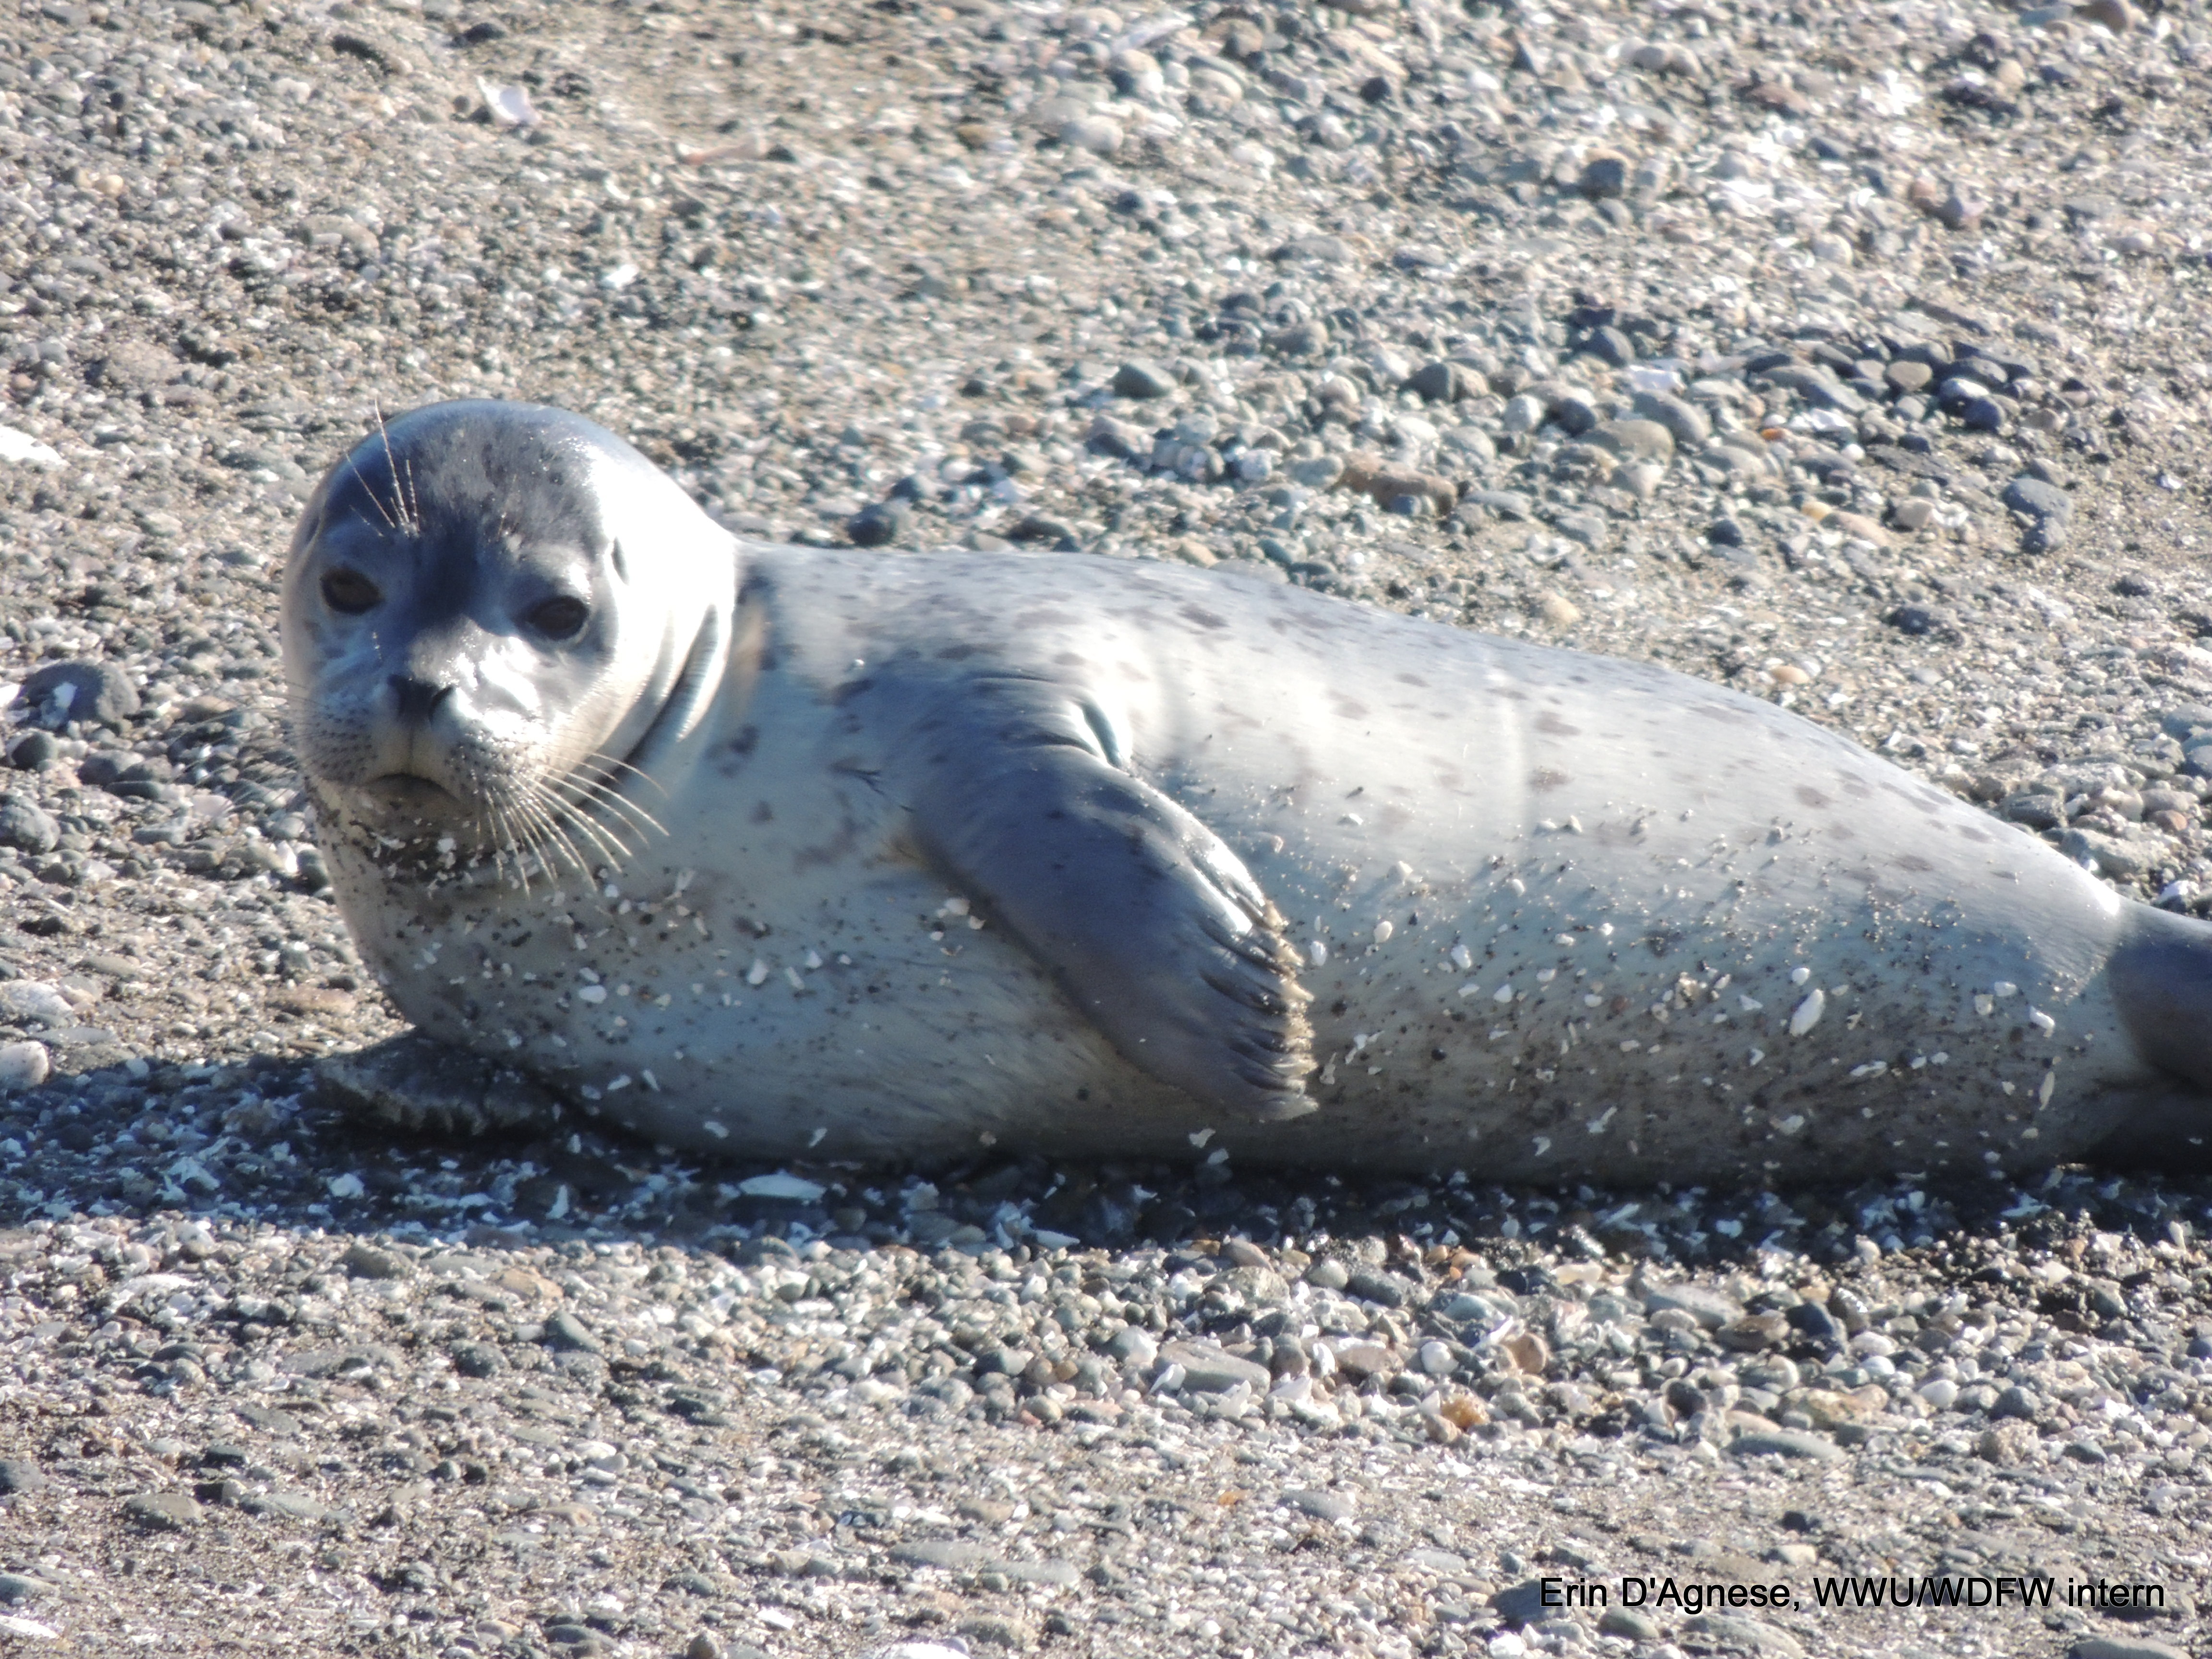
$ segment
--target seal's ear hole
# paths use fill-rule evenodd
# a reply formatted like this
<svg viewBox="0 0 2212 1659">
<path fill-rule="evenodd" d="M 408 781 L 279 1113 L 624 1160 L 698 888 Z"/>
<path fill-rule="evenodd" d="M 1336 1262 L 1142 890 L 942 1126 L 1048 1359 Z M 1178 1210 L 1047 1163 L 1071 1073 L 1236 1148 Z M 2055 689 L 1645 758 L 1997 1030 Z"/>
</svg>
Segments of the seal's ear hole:
<svg viewBox="0 0 2212 1659">
<path fill-rule="evenodd" d="M 627 582 L 629 579 L 626 559 L 622 545 L 618 539 L 611 540 L 609 551 L 611 560 L 617 580 Z"/>
<path fill-rule="evenodd" d="M 580 632 L 589 617 L 589 610 L 583 601 L 569 596 L 560 596 L 540 602 L 526 614 L 525 621 L 535 631 L 550 639 L 564 640 L 572 638 Z"/>
<path fill-rule="evenodd" d="M 380 603 L 383 596 L 374 583 L 358 571 L 342 568 L 326 574 L 321 578 L 320 590 L 325 601 L 334 611 L 345 615 L 362 615 Z"/>
</svg>

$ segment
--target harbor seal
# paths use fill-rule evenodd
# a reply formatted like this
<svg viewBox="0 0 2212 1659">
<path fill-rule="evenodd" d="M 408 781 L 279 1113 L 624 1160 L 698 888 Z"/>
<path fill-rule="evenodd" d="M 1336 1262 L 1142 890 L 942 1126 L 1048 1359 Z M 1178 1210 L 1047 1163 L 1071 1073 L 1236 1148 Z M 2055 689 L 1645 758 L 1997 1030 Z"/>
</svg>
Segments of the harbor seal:
<svg viewBox="0 0 2212 1659">
<path fill-rule="evenodd" d="M 305 510 L 287 571 L 283 634 L 296 736 L 339 902 L 368 961 L 422 1033 L 515 1066 L 580 1110 L 675 1147 L 764 1158 L 923 1160 L 1000 1147 L 1547 1179 L 1771 1181 L 1954 1165 L 2011 1170 L 2084 1156 L 2125 1134 L 2199 1138 L 2212 1079 L 2212 926 L 2128 902 L 2034 839 L 1773 705 L 1651 666 L 1482 635 L 1309 592 L 1153 563 L 1006 553 L 895 556 L 734 540 L 632 447 L 572 414 L 466 401 L 411 412 L 337 462 Z"/>
</svg>

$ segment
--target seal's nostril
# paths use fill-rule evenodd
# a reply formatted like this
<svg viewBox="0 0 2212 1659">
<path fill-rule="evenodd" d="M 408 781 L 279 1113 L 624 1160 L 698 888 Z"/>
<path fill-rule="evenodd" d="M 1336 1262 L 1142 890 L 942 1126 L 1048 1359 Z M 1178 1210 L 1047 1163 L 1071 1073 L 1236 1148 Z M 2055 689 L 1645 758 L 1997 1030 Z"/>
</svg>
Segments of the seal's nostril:
<svg viewBox="0 0 2212 1659">
<path fill-rule="evenodd" d="M 389 677 L 389 683 L 396 696 L 398 714 L 404 722 L 416 724 L 427 723 L 440 705 L 452 692 L 453 687 L 436 685 L 409 676 L 396 674 Z"/>
</svg>

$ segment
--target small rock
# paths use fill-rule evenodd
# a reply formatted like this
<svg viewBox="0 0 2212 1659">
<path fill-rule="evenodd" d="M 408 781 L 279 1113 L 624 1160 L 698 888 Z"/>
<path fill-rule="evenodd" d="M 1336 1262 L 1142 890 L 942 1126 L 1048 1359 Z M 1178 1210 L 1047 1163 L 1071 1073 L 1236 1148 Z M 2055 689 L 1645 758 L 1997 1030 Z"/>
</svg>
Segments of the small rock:
<svg viewBox="0 0 2212 1659">
<path fill-rule="evenodd" d="M 52 734 L 43 731 L 33 730 L 19 737 L 8 748 L 8 760 L 12 766 L 20 770 L 34 771 L 52 763 L 58 755 L 58 746 Z"/>
<path fill-rule="evenodd" d="M 1577 188 L 1582 194 L 1594 200 L 1618 198 L 1625 194 L 1629 179 L 1629 166 L 1626 158 L 1616 154 L 1598 154 L 1585 163 L 1577 182 Z"/>
<path fill-rule="evenodd" d="M 1662 1633 L 1661 1626 L 1653 1620 L 1637 1609 L 1624 1607 L 1610 1608 L 1599 1618 L 1598 1626 L 1600 1633 L 1620 1638 L 1634 1642 L 1657 1642 Z"/>
<path fill-rule="evenodd" d="M 1412 1289 L 1406 1281 L 1389 1273 L 1364 1268 L 1349 1273 L 1346 1287 L 1352 1295 L 1388 1308 L 1400 1308 L 1405 1305 Z"/>
<path fill-rule="evenodd" d="M 2160 1641 L 2140 1637 L 2112 1637 L 2087 1635 L 2078 1638 L 2068 1650 L 2068 1659 L 2188 1659 L 2183 1650 Z"/>
<path fill-rule="evenodd" d="M 544 1342 L 546 1346 L 562 1351 L 597 1353 L 604 1352 L 604 1344 L 575 1316 L 565 1310 L 556 1312 L 544 1322 Z"/>
<path fill-rule="evenodd" d="M 1086 447 L 1094 453 L 1124 460 L 1147 460 L 1153 451 L 1154 439 L 1150 431 L 1101 412 L 1095 419 L 1085 436 Z"/>
<path fill-rule="evenodd" d="M 19 980 L 0 982 L 0 1016 L 19 1021 L 32 1021 L 58 1027 L 76 1024 L 74 1006 L 58 987 L 41 981 Z"/>
<path fill-rule="evenodd" d="M 1352 246 L 1340 237 L 1326 234 L 1313 234 L 1296 238 L 1279 246 L 1271 257 L 1279 263 L 1304 261 L 1327 265 L 1342 265 L 1352 258 Z"/>
<path fill-rule="evenodd" d="M 1120 396 L 1137 399 L 1153 399 L 1170 395 L 1176 390 L 1176 383 L 1172 374 L 1156 363 L 1146 360 L 1132 360 L 1122 364 L 1114 376 L 1110 388 Z"/>
<path fill-rule="evenodd" d="M 1664 392 L 1639 392 L 1632 403 L 1635 417 L 1656 422 L 1669 430 L 1678 446 L 1691 448 L 1701 447 L 1711 439 L 1711 422 L 1700 409 L 1684 399 Z"/>
<path fill-rule="evenodd" d="M 1838 511 L 1830 514 L 1824 522 L 1854 539 L 1863 541 L 1878 548 L 1886 548 L 1893 544 L 1893 538 L 1873 518 L 1846 511 Z"/>
<path fill-rule="evenodd" d="M 1036 1635 L 1025 1620 L 1012 1615 L 997 1613 L 978 1613 L 961 1620 L 956 1626 L 957 1634 L 972 1644 L 1017 1651 L 1024 1651 L 1036 1645 Z"/>
<path fill-rule="evenodd" d="M 1241 1382 L 1256 1394 L 1264 1394 L 1274 1381 L 1264 1364 L 1238 1358 L 1215 1343 L 1169 1343 L 1159 1350 L 1161 1363 L 1183 1366 L 1183 1386 L 1197 1394 L 1225 1394 Z"/>
<path fill-rule="evenodd" d="M 25 678 L 20 695 L 21 701 L 36 709 L 41 723 L 57 726 L 67 721 L 118 727 L 141 710 L 141 698 L 127 675 L 120 669 L 106 664 L 71 660 L 45 665 Z"/>
<path fill-rule="evenodd" d="M 1313 1263 L 1304 1275 L 1305 1281 L 1317 1288 L 1335 1291 L 1346 1290 L 1349 1282 L 1349 1272 L 1340 1261 L 1332 1258 L 1324 1258 Z"/>
<path fill-rule="evenodd" d="M 1549 413 L 1546 400 L 1525 392 L 1516 394 L 1509 399 L 1500 418 L 1501 427 L 1510 434 L 1531 432 L 1542 424 Z"/>
<path fill-rule="evenodd" d="M 1371 455 L 1348 456 L 1336 482 L 1339 488 L 1366 495 L 1388 509 L 1402 501 L 1412 500 L 1438 516 L 1448 514 L 1458 504 L 1457 485 L 1439 475 L 1424 472 Z"/>
<path fill-rule="evenodd" d="M 1516 522 L 1525 522 L 1532 517 L 1534 505 L 1532 496 L 1522 491 L 1480 489 L 1472 491 L 1462 499 L 1461 512 L 1463 517 L 1470 507 L 1497 518 Z"/>
<path fill-rule="evenodd" d="M 1148 1369 L 1157 1362 L 1160 1351 L 1158 1344 L 1150 1333 L 1139 1326 L 1127 1325 L 1118 1331 L 1109 1340 L 1106 1351 L 1115 1359 Z"/>
<path fill-rule="evenodd" d="M 1389 1376 L 1401 1369 L 1397 1357 L 1387 1347 L 1378 1343 L 1353 1341 L 1332 1343 L 1331 1349 L 1339 1368 L 1348 1376 L 1359 1380 L 1373 1376 Z"/>
<path fill-rule="evenodd" d="M 915 514 L 909 502 L 896 500 L 870 503 L 849 518 L 845 526 L 848 539 L 857 547 L 894 545 L 909 534 Z"/>
<path fill-rule="evenodd" d="M 1816 1303 L 1801 1302 L 1789 1310 L 1785 1316 L 1791 1327 L 1815 1344 L 1840 1344 L 1846 1335 L 1843 1328 L 1828 1310 Z"/>
<path fill-rule="evenodd" d="M 2142 844 L 2078 827 L 2069 828 L 2061 837 L 2058 849 L 2072 860 L 2113 878 L 2132 880 L 2149 874 L 2166 857 L 2165 850 L 2154 843 Z M 2008 1389 L 2006 1398 L 2016 1391 Z"/>
<path fill-rule="evenodd" d="M 151 1529 L 173 1531 L 200 1523 L 206 1515 L 199 1503 L 185 1492 L 143 1492 L 125 1499 L 123 1508 L 127 1518 Z"/>
<path fill-rule="evenodd" d="M 1717 1340 L 1724 1347 L 1747 1352 L 1778 1346 L 1786 1339 L 1789 1328 L 1786 1320 L 1779 1314 L 1769 1313 L 1747 1316 L 1723 1326 L 1717 1332 Z"/>
<path fill-rule="evenodd" d="M 1833 1442 L 1808 1431 L 1779 1429 L 1747 1432 L 1738 1437 L 1729 1446 L 1730 1452 L 1738 1456 L 1769 1455 L 1820 1462 L 1832 1462 L 1842 1459 L 1845 1454 Z"/>
<path fill-rule="evenodd" d="M 2073 498 L 2062 488 L 2025 473 L 2011 481 L 2002 495 L 2002 504 L 2020 517 L 2025 527 L 2021 549 L 2030 553 L 2056 551 L 2068 540 L 2074 508 Z"/>
<path fill-rule="evenodd" d="M 721 1643 L 711 1632 L 701 1632 L 693 1637 L 684 1650 L 684 1659 L 725 1659 L 725 1650 Z"/>
<path fill-rule="evenodd" d="M 1856 416 L 1869 407 L 1864 398 L 1837 380 L 1827 368 L 1794 362 L 1770 368 L 1764 372 L 1765 381 L 1794 391 L 1814 409 Z"/>
<path fill-rule="evenodd" d="M 0 1497 L 35 1492 L 45 1490 L 48 1484 L 46 1477 L 33 1461 L 21 1458 L 0 1458 Z"/>
<path fill-rule="evenodd" d="M 1070 148 L 1101 155 L 1111 155 L 1120 149 L 1124 141 L 1124 131 L 1120 124 L 1104 116 L 1092 114 L 1073 118 L 1063 123 L 1059 132 L 1060 142 Z"/>
<path fill-rule="evenodd" d="M 1804 1650 L 1790 1635 L 1779 1629 L 1756 1620 L 1728 1614 L 1705 1613 L 1686 1620 L 1682 1629 L 1686 1632 L 1716 1638 L 1721 1644 L 1777 1659 L 1801 1659 Z"/>
<path fill-rule="evenodd" d="M 1646 417 L 1607 422 L 1592 429 L 1587 441 L 1612 453 L 1623 460 L 1653 460 L 1663 462 L 1671 459 L 1675 450 L 1675 436 L 1666 424 Z"/>
<path fill-rule="evenodd" d="M 421 66 L 410 49 L 378 33 L 356 27 L 341 29 L 329 38 L 331 50 L 364 60 L 388 76 L 400 76 Z"/>
<path fill-rule="evenodd" d="M 1492 1606 L 1499 1616 L 1509 1623 L 1523 1625 L 1546 1619 L 1559 1607 L 1555 1583 L 1553 1600 L 1547 1601 L 1545 1580 L 1530 1579 L 1495 1593 L 1492 1598 Z"/>
<path fill-rule="evenodd" d="M 345 1252 L 339 1264 L 352 1278 L 377 1280 L 394 1280 L 406 1278 L 412 1273 L 412 1266 L 405 1257 L 362 1241 L 356 1241 Z"/>
<path fill-rule="evenodd" d="M 1317 356 L 1328 349 L 1330 337 L 1326 325 L 1317 319 L 1291 325 L 1267 336 L 1266 343 L 1269 349 L 1281 356 L 1297 357 Z"/>
<path fill-rule="evenodd" d="M 1942 620 L 1937 613 L 1925 607 L 1915 605 L 1899 606 L 1886 615 L 1883 621 L 1909 637 L 1923 637 L 1942 632 Z"/>
<path fill-rule="evenodd" d="M 39 856 L 52 850 L 58 844 L 60 825 L 29 796 L 13 793 L 0 796 L 0 844 Z"/>
<path fill-rule="evenodd" d="M 461 1376 L 481 1379 L 495 1376 L 506 1369 L 505 1356 L 495 1345 L 483 1342 L 464 1341 L 454 1343 L 448 1352 L 456 1371 Z"/>
<path fill-rule="evenodd" d="M 1541 1338 L 1531 1332 L 1522 1332 L 1501 1339 L 1498 1347 L 1520 1371 L 1531 1376 L 1540 1375 L 1550 1363 L 1550 1354 Z"/>
<path fill-rule="evenodd" d="M 1743 1308 L 1732 1298 L 1719 1291 L 1692 1284 L 1656 1286 L 1645 1293 L 1644 1310 L 1648 1316 L 1669 1308 L 1688 1314 L 1706 1329 L 1716 1329 L 1745 1317 Z"/>
<path fill-rule="evenodd" d="M 1996 434 L 2010 430 L 2018 407 L 2008 398 L 1992 394 L 1971 399 L 1961 412 L 1962 423 L 1970 430 Z"/>
<path fill-rule="evenodd" d="M 1349 1520 L 1357 1510 L 1354 1498 L 1344 1493 L 1322 1490 L 1301 1489 L 1285 1492 L 1282 1501 L 1315 1518 L 1334 1522 Z"/>
<path fill-rule="evenodd" d="M 1556 628 L 1572 627 L 1582 620 L 1582 614 L 1578 608 L 1563 596 L 1554 592 L 1547 592 L 1540 601 L 1540 611 L 1545 621 Z"/>
<path fill-rule="evenodd" d="M 1620 329 L 1608 325 L 1595 329 L 1583 343 L 1582 350 L 1615 368 L 1624 368 L 1636 362 L 1636 349 L 1631 337 Z"/>
<path fill-rule="evenodd" d="M 1467 366 L 1453 362 L 1440 360 L 1426 364 L 1407 380 L 1404 386 L 1432 404 L 1457 402 L 1482 395 L 1487 389 L 1481 377 Z"/>
</svg>

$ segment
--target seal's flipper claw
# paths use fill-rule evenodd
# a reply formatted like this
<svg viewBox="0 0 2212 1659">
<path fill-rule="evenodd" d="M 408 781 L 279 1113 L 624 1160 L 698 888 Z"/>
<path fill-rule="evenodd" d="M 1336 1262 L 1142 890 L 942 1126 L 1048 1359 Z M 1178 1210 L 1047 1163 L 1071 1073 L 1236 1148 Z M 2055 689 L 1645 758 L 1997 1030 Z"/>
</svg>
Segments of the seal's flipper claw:
<svg viewBox="0 0 2212 1659">
<path fill-rule="evenodd" d="M 976 705 L 968 699 L 923 721 L 910 751 L 918 764 L 908 796 L 917 842 L 1056 975 L 1066 991 L 1124 1056 L 1150 1075 L 1248 1120 L 1273 1122 L 1316 1110 L 1303 1085 L 1314 1066 L 1297 955 L 1282 934 L 1283 921 L 1236 854 L 1212 831 L 1158 789 L 1115 767 L 1096 736 L 1096 721 L 1049 684 L 1019 680 L 987 684 L 979 693 L 991 708 L 990 736 L 978 740 Z"/>
</svg>

